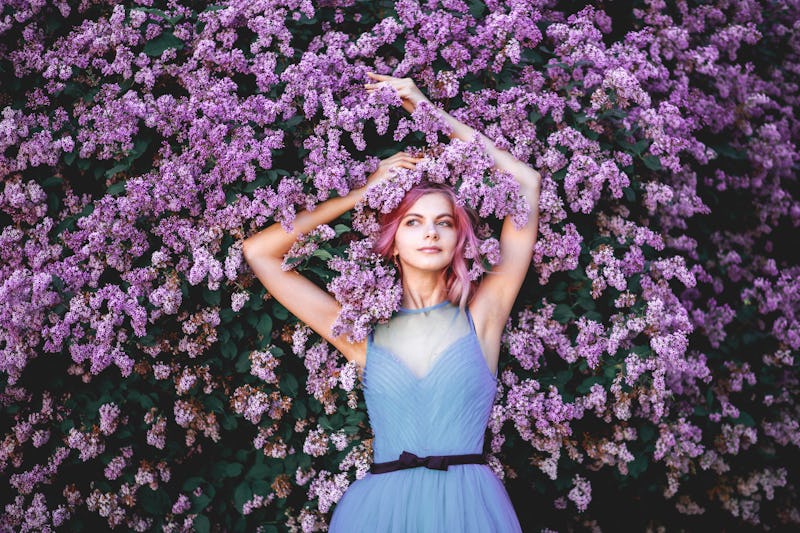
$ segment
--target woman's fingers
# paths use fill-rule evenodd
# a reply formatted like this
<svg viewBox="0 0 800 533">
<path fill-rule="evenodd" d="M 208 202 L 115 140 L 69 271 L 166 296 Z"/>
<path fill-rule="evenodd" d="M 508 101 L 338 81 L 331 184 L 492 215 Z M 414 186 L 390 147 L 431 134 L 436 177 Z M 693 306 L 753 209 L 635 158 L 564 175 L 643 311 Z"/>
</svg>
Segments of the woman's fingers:
<svg viewBox="0 0 800 533">
<path fill-rule="evenodd" d="M 401 151 L 396 153 L 381 161 L 379 166 L 387 170 L 393 167 L 402 167 L 414 170 L 416 164 L 424 158 L 422 157 L 416 157 L 412 156 L 406 152 Z"/>
<path fill-rule="evenodd" d="M 392 158 L 404 158 L 419 159 L 414 156 L 413 157 L 410 153 L 403 151 L 399 151 L 389 157 Z"/>
<path fill-rule="evenodd" d="M 405 80 L 391 76 L 368 72 L 367 75 L 373 79 L 377 80 L 377 83 L 370 83 L 364 84 L 365 87 L 370 88 L 375 88 L 382 84 L 388 84 L 398 89 L 405 85 Z"/>
<path fill-rule="evenodd" d="M 395 158 L 405 161 L 411 161 L 415 162 L 419 161 L 423 159 L 422 157 L 416 157 L 409 155 L 411 154 L 403 153 L 399 153 L 394 156 L 391 157 L 393 157 L 398 156 Z"/>
</svg>

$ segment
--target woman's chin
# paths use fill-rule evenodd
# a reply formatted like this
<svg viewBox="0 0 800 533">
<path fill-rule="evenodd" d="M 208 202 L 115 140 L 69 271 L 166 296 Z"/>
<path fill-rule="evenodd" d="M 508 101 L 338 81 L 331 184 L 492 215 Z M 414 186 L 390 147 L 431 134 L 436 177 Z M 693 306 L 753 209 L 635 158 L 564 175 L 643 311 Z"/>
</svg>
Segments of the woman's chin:
<svg viewBox="0 0 800 533">
<path fill-rule="evenodd" d="M 428 261 L 422 260 L 403 264 L 403 272 L 414 271 L 428 274 L 439 273 L 448 267 L 449 263 L 442 258 L 436 259 L 430 257 Z"/>
</svg>

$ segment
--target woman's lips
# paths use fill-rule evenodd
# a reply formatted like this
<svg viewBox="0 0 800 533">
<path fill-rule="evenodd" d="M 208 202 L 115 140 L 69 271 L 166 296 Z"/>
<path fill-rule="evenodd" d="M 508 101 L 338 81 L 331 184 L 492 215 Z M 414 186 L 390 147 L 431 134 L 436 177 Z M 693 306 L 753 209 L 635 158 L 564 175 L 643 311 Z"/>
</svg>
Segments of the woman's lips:
<svg viewBox="0 0 800 533">
<path fill-rule="evenodd" d="M 435 247 L 423 247 L 425 248 L 420 248 L 419 251 L 426 253 L 436 253 L 441 251 L 441 248 Z"/>
</svg>

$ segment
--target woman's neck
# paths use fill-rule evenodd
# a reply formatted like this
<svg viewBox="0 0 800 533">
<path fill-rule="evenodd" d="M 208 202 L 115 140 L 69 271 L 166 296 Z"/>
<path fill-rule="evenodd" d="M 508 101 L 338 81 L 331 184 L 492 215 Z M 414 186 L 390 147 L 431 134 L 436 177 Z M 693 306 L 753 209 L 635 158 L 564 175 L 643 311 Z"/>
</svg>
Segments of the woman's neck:
<svg viewBox="0 0 800 533">
<path fill-rule="evenodd" d="M 427 307 L 435 305 L 447 299 L 447 295 L 443 275 L 432 273 L 419 273 L 423 275 L 403 275 L 403 296 L 401 306 L 408 309 L 415 309 Z"/>
</svg>

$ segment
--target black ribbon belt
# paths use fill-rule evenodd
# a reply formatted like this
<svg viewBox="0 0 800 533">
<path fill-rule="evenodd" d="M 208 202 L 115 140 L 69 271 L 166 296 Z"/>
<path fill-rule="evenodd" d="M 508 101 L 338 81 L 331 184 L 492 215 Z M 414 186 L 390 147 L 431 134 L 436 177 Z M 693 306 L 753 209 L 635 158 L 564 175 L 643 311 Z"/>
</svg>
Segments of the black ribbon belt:
<svg viewBox="0 0 800 533">
<path fill-rule="evenodd" d="M 409 468 L 424 467 L 436 470 L 448 470 L 449 465 L 468 464 L 482 464 L 486 462 L 483 454 L 441 455 L 437 456 L 419 457 L 411 452 L 403 451 L 398 460 L 380 463 L 373 463 L 370 469 L 370 473 L 379 474 Z"/>
</svg>

